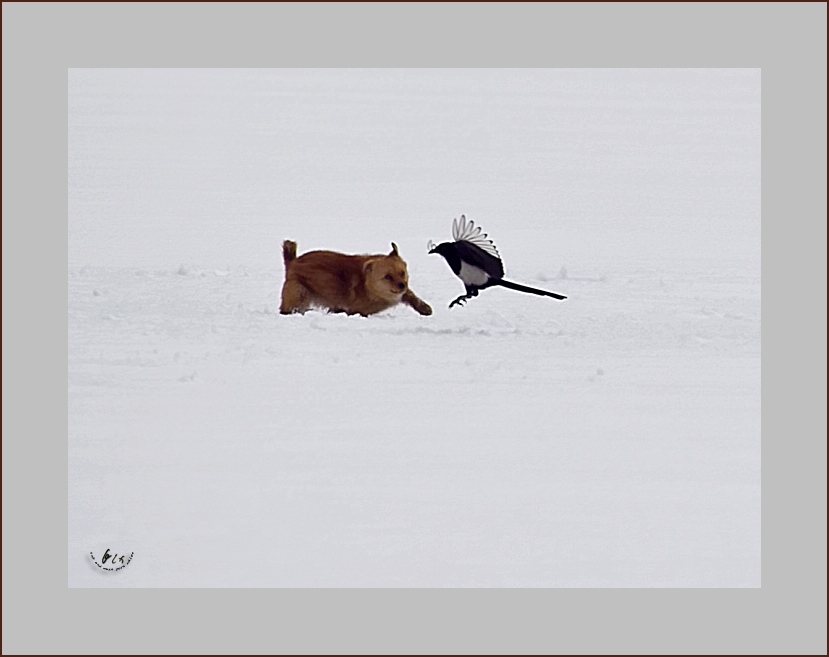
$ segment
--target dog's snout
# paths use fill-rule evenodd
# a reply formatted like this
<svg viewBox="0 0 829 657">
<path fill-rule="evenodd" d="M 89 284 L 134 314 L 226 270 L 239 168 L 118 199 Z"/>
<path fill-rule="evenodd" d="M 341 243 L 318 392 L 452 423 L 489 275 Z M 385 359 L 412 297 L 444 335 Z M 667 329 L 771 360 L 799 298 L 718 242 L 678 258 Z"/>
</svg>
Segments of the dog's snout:
<svg viewBox="0 0 829 657">
<path fill-rule="evenodd" d="M 404 290 L 405 288 L 405 283 L 401 282 L 398 283 L 398 287 L 400 290 Z"/>
</svg>

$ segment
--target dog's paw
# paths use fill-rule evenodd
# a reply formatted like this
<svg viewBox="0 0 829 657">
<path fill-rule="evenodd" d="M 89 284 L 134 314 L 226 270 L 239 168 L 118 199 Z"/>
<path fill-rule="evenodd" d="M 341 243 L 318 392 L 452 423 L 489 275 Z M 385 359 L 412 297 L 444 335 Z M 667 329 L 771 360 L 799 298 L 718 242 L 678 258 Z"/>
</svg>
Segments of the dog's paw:
<svg viewBox="0 0 829 657">
<path fill-rule="evenodd" d="M 409 300 L 410 304 L 419 314 L 427 316 L 432 314 L 433 311 L 430 305 L 421 299 L 415 297 Z"/>
</svg>

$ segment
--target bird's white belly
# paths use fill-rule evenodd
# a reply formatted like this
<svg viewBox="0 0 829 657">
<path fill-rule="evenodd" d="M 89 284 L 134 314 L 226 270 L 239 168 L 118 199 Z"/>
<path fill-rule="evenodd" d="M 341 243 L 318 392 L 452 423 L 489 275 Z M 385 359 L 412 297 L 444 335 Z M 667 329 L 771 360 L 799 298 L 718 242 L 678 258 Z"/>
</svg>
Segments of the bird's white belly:
<svg viewBox="0 0 829 657">
<path fill-rule="evenodd" d="M 479 286 L 485 284 L 490 278 L 486 272 L 478 267 L 462 261 L 459 276 L 466 286 Z"/>
</svg>

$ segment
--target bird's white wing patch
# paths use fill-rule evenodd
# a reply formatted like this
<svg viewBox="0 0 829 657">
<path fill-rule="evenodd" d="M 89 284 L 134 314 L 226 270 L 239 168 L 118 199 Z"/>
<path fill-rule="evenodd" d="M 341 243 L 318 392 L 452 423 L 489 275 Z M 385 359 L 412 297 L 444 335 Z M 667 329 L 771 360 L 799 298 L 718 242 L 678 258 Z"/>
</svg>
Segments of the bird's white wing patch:
<svg viewBox="0 0 829 657">
<path fill-rule="evenodd" d="M 460 219 L 453 219 L 453 239 L 456 241 L 467 241 L 477 246 L 486 252 L 500 260 L 500 256 L 494 244 L 480 228 L 475 226 L 474 222 L 466 220 L 465 215 L 462 215 Z"/>
</svg>

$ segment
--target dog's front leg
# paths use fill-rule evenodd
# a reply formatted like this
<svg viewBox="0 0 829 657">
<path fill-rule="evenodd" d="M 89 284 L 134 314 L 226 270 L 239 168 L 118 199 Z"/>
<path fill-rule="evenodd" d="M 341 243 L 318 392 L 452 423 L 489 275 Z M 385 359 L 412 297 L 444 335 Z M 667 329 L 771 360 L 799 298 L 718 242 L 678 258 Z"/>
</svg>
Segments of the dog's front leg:
<svg viewBox="0 0 829 657">
<path fill-rule="evenodd" d="M 415 310 L 422 315 L 431 315 L 433 311 L 431 307 L 424 301 L 415 295 L 411 290 L 407 290 L 402 297 L 401 301 L 411 306 Z"/>
</svg>

